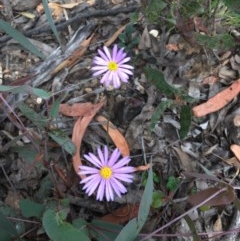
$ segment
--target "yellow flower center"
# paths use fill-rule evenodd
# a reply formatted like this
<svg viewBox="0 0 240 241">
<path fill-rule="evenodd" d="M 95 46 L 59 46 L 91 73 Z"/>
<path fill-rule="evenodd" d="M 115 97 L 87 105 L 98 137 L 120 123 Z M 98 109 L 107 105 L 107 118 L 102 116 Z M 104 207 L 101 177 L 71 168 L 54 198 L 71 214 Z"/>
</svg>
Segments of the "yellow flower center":
<svg viewBox="0 0 240 241">
<path fill-rule="evenodd" d="M 118 64 L 116 62 L 112 61 L 111 60 L 108 64 L 108 69 L 111 71 L 116 71 L 118 68 Z"/>
<path fill-rule="evenodd" d="M 109 179 L 112 175 L 112 169 L 110 167 L 106 166 L 105 166 L 101 168 L 100 173 L 101 177 L 105 179 Z"/>
</svg>

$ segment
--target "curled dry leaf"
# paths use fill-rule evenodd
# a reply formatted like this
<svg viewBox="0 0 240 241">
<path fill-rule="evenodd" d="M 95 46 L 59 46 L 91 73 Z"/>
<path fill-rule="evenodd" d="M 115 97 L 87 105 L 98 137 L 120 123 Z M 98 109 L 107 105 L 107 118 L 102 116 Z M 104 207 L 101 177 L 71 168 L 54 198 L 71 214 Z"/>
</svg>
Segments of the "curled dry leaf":
<svg viewBox="0 0 240 241">
<path fill-rule="evenodd" d="M 150 168 L 150 164 L 146 164 L 146 165 L 135 167 L 135 171 L 146 171 Z"/>
<path fill-rule="evenodd" d="M 130 205 L 128 203 L 128 205 L 121 207 L 111 213 L 106 215 L 101 218 L 101 220 L 108 222 L 114 223 L 117 224 L 123 224 L 132 219 L 138 216 L 139 205 L 138 204 Z"/>
<path fill-rule="evenodd" d="M 226 105 L 236 97 L 240 91 L 240 79 L 238 79 L 229 87 L 225 89 L 211 98 L 206 102 L 197 106 L 196 106 L 192 109 L 193 113 L 196 117 L 201 117 L 213 112 L 217 111 L 224 107 Z"/>
<path fill-rule="evenodd" d="M 236 157 L 237 157 L 238 161 L 240 161 L 240 146 L 235 144 L 234 144 L 230 146 L 231 151 L 233 152 Z"/>
<path fill-rule="evenodd" d="M 214 187 L 203 190 L 189 196 L 188 201 L 193 205 L 198 205 L 205 201 L 207 199 L 219 192 L 219 194 L 208 201 L 204 203 L 204 206 L 220 206 L 232 203 L 234 199 L 235 195 L 233 187 L 229 186 L 227 186 L 227 188 L 224 192 L 223 188 Z"/>
<path fill-rule="evenodd" d="M 88 102 L 84 103 L 75 103 L 71 105 L 69 104 L 60 104 L 59 108 L 59 112 L 63 114 L 64 115 L 74 117 L 81 116 L 92 115 L 96 110 L 96 104 L 92 104 L 91 102 Z"/>
<path fill-rule="evenodd" d="M 123 157 L 125 156 L 129 156 L 130 154 L 129 148 L 126 140 L 124 137 L 116 127 L 107 119 L 103 116 L 100 115 L 96 117 L 96 120 L 101 123 L 102 126 L 108 134 L 113 141 L 116 146 L 120 151 Z"/>
<path fill-rule="evenodd" d="M 80 157 L 80 148 L 82 140 L 83 137 L 87 127 L 90 122 L 95 115 L 101 108 L 105 102 L 101 102 L 97 104 L 85 103 L 81 103 L 72 105 L 64 104 L 60 105 L 60 112 L 63 114 L 73 116 L 75 110 L 79 117 L 74 126 L 72 136 L 72 142 L 75 144 L 76 148 L 76 152 L 73 157 L 73 163 L 74 169 L 77 175 L 79 175 L 82 180 L 85 176 L 86 175 L 81 175 L 77 172 L 79 172 L 79 166 L 83 164 L 82 163 Z"/>
</svg>

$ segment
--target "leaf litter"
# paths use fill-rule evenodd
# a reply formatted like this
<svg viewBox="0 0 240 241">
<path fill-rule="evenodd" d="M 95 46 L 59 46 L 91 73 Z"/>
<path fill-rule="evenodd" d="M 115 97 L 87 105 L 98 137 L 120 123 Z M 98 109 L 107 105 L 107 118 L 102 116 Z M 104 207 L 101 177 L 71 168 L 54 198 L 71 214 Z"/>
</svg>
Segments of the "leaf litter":
<svg viewBox="0 0 240 241">
<path fill-rule="evenodd" d="M 141 240 L 157 232 L 159 226 L 162 230 L 162 237 L 167 234 L 184 233 L 178 240 L 189 240 L 189 232 L 195 233 L 193 241 L 197 236 L 214 239 L 214 235 L 229 231 L 228 238 L 233 240 L 239 238 L 231 230 L 238 228 L 236 210 L 238 210 L 239 160 L 240 131 L 238 121 L 239 110 L 238 105 L 240 62 L 238 52 L 226 47 L 231 38 L 219 32 L 224 31 L 225 25 L 218 26 L 216 36 L 212 35 L 210 25 L 205 22 L 205 16 L 200 17 L 192 11 L 197 8 L 188 8 L 190 17 L 185 16 L 188 5 L 182 0 L 174 11 L 177 16 L 167 16 L 170 21 L 159 25 L 156 16 L 143 12 L 153 8 L 147 7 L 135 18 L 128 12 L 110 15 L 96 15 L 87 19 L 88 23 L 80 20 L 77 25 L 71 24 L 74 35 L 65 27 L 57 27 L 65 47 L 58 47 L 53 34 L 44 32 L 30 35 L 33 40 L 37 36 L 37 46 L 47 50 L 48 57 L 43 60 L 25 51 L 19 51 L 21 45 L 11 42 L 0 44 L 3 70 L 3 82 L 2 91 L 6 91 L 3 97 L 12 109 L 2 108 L 0 114 L 2 131 L 0 136 L 1 180 L 1 201 L 25 214 L 14 201 L 18 202 L 25 198 L 58 208 L 58 214 L 45 209 L 44 222 L 49 237 L 56 241 L 56 232 L 51 233 L 49 227 L 59 221 L 74 235 L 81 235 L 72 224 L 80 216 L 82 224 L 92 226 L 86 220 L 93 218 L 93 228 L 108 229 L 112 221 L 119 237 L 109 232 L 91 233 L 100 240 L 101 235 L 118 240 L 125 235 L 124 230 L 130 230 L 128 240 L 133 239 L 143 225 Z M 82 163 L 83 154 L 93 150 L 106 143 L 111 148 L 118 147 L 123 156 L 130 156 L 136 171 L 134 183 L 128 186 L 128 194 L 122 199 L 110 204 L 95 202 L 83 193 L 79 184 L 78 168 Z M 93 78 L 90 70 L 92 58 L 103 44 L 110 47 L 116 43 L 122 44 L 131 57 L 135 68 L 133 79 L 116 92 L 110 89 L 99 90 L 100 85 L 97 78 Z M 93 1 L 66 1 L 62 4 L 50 2 L 54 9 L 53 17 L 57 25 L 64 22 L 63 18 L 81 14 L 87 9 L 90 13 L 102 8 Z M 18 29 L 34 28 L 34 18 L 13 14 Z M 120 7 L 131 7 L 132 1 L 105 1 L 104 3 L 110 11 Z M 67 209 L 68 218 L 66 222 L 62 199 L 71 195 L 78 198 L 80 204 L 77 208 L 73 198 L 68 199 Z M 152 170 L 153 190 L 161 194 L 156 201 L 159 205 L 150 206 L 154 197 L 149 182 Z M 183 218 L 190 205 L 201 208 L 191 212 L 192 223 Z M 169 177 L 179 179 L 180 183 L 172 190 L 167 190 Z M 20 232 L 24 236 L 34 239 L 38 236 L 47 237 L 39 232 Z M 35 22 L 44 29 L 44 13 L 40 11 L 41 18 Z M 11 229 L 14 236 L 19 236 L 3 216 L 2 221 Z M 18 137 L 19 121 L 17 115 L 24 125 L 21 129 L 21 137 Z M 161 14 L 165 14 L 167 2 L 162 1 Z M 43 100 L 39 105 L 34 102 L 36 93 Z M 158 3 L 141 1 L 141 4 L 153 4 L 157 12 Z M 154 26 L 146 20 L 146 16 L 155 18 Z M 180 220 L 181 225 L 175 224 L 168 226 L 171 220 Z M 148 203 L 148 208 L 141 205 L 141 198 Z M 58 199 L 58 204 L 50 203 L 49 198 Z M 168 26 L 175 21 L 176 25 L 169 31 Z M 49 214 L 52 224 L 45 221 Z M 10 86 L 16 86 L 14 93 Z M 108 222 L 100 224 L 100 219 Z M 154 30 L 158 35 L 151 36 Z M 27 9 L 29 14 L 33 13 L 31 9 Z M 207 208 L 203 211 L 201 203 Z M 10 185 L 14 191 L 8 191 Z M 215 49 L 211 48 L 216 41 Z"/>
</svg>

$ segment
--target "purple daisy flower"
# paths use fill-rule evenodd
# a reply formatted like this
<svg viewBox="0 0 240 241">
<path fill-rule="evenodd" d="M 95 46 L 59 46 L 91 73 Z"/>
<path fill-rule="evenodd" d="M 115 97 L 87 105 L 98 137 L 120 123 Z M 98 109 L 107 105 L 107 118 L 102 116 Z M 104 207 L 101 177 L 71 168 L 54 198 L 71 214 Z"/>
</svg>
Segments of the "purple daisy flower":
<svg viewBox="0 0 240 241">
<path fill-rule="evenodd" d="M 121 81 L 127 83 L 129 78 L 129 75 L 133 75 L 133 74 L 132 70 L 135 68 L 133 66 L 126 64 L 129 60 L 130 62 L 130 57 L 125 57 L 128 55 L 124 52 L 124 48 L 118 49 L 117 45 L 114 45 L 112 52 L 111 54 L 109 50 L 106 46 L 103 47 L 103 51 L 99 49 L 98 52 L 99 56 L 96 56 L 93 61 L 94 66 L 92 68 L 93 72 L 94 70 L 93 76 L 98 76 L 103 74 L 103 76 L 99 82 L 103 84 L 107 87 L 112 84 L 113 84 L 114 88 L 119 88 L 121 84 Z"/>
<path fill-rule="evenodd" d="M 112 153 L 110 157 L 107 146 L 104 146 L 103 151 L 99 148 L 97 149 L 98 155 L 97 157 L 92 153 L 88 153 L 88 155 L 84 155 L 85 159 L 96 167 L 91 167 L 83 165 L 79 166 L 80 170 L 79 174 L 89 175 L 80 182 L 84 184 L 83 190 L 90 196 L 97 190 L 97 195 L 96 199 L 102 201 L 104 196 L 106 196 L 106 200 L 109 201 L 114 200 L 114 193 L 116 193 L 118 197 L 121 197 L 121 194 L 128 192 L 126 188 L 121 182 L 131 183 L 133 179 L 133 172 L 135 171 L 134 167 L 124 166 L 129 163 L 131 159 L 129 157 L 125 157 L 120 159 L 119 158 L 121 154 L 117 147 Z"/>
</svg>

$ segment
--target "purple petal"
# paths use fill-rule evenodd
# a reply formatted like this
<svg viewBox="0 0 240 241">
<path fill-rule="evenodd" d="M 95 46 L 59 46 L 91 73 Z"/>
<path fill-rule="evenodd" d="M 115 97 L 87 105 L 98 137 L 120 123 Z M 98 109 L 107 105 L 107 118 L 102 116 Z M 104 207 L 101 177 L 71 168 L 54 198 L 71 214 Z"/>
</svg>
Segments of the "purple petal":
<svg viewBox="0 0 240 241">
<path fill-rule="evenodd" d="M 133 179 L 133 175 L 125 174 L 120 174 L 116 173 L 116 175 L 114 172 L 114 177 L 118 179 L 119 180 L 130 183 L 134 180 L 131 179 Z"/>
<path fill-rule="evenodd" d="M 114 189 L 114 190 L 118 189 L 118 191 L 122 193 L 126 193 L 127 191 L 127 190 L 123 184 L 116 179 L 117 178 L 112 177 L 111 180 L 111 181 L 113 184 L 115 188 Z"/>
<path fill-rule="evenodd" d="M 110 71 L 107 71 L 103 76 L 101 80 L 100 81 L 101 84 L 106 84 L 106 80 L 107 82 L 109 79 Z M 112 80 L 110 80 L 110 81 L 111 81 Z M 107 84 L 107 86 L 108 86 L 108 85 Z"/>
<path fill-rule="evenodd" d="M 132 58 L 128 57 L 126 58 L 125 58 L 118 63 L 118 65 L 121 65 L 125 63 L 130 61 L 130 59 Z"/>
<path fill-rule="evenodd" d="M 108 164 L 110 167 L 114 167 L 114 165 L 119 158 L 121 154 L 118 148 L 114 149 L 114 150 L 111 155 L 109 159 Z"/>
<path fill-rule="evenodd" d="M 82 184 L 90 181 L 96 177 L 100 175 L 98 174 L 93 174 L 91 175 L 87 177 L 86 177 L 80 181 L 80 184 Z"/>
<path fill-rule="evenodd" d="M 123 72 L 119 71 L 117 73 L 122 81 L 124 82 L 128 82 L 129 76 Z"/>
<path fill-rule="evenodd" d="M 102 58 L 104 60 L 107 62 L 108 62 L 111 60 L 107 58 L 109 57 L 105 54 L 107 53 L 105 53 L 103 51 L 99 49 L 98 52 L 99 54 Z"/>
<path fill-rule="evenodd" d="M 105 46 L 103 46 L 103 49 L 109 61 L 113 60 L 112 59 L 111 55 L 110 54 L 109 49 Z"/>
<path fill-rule="evenodd" d="M 101 179 L 101 181 L 99 185 L 99 187 L 97 193 L 97 200 L 103 201 L 102 200 L 104 195 L 105 189 L 105 187 L 106 183 L 105 185 L 106 180 L 105 179 Z"/>
<path fill-rule="evenodd" d="M 98 76 L 102 74 L 107 71 L 109 70 L 100 70 L 98 71 L 94 73 L 93 72 L 93 76 Z"/>
<path fill-rule="evenodd" d="M 100 182 L 101 178 L 100 177 L 96 177 L 96 178 L 91 180 L 91 182 L 90 182 L 84 186 L 86 189 L 86 194 L 87 192 L 89 196 L 91 196 L 98 186 Z"/>
<path fill-rule="evenodd" d="M 106 193 L 106 197 L 107 201 L 111 201 L 112 200 L 113 201 L 114 200 L 114 196 L 112 188 L 110 184 L 110 181 L 108 180 L 106 180 L 106 188 L 105 186 L 106 190 L 105 189 Z"/>
<path fill-rule="evenodd" d="M 107 165 L 108 161 L 108 148 L 105 144 L 104 149 L 104 158 L 105 162 L 104 165 Z"/>
<path fill-rule="evenodd" d="M 98 169 L 91 167 L 85 166 L 81 165 L 83 166 L 79 166 L 80 172 L 79 170 L 79 174 L 95 174 L 99 173 L 99 169 Z"/>
<path fill-rule="evenodd" d="M 122 167 L 115 169 L 113 166 L 112 170 L 113 168 L 114 173 L 118 174 L 119 172 L 120 174 L 123 173 L 124 174 L 131 173 L 135 172 L 135 168 L 130 166 L 124 166 L 126 167 Z"/>
<path fill-rule="evenodd" d="M 118 186 L 118 183 L 116 183 L 116 179 L 112 178 L 110 180 L 110 184 L 112 188 L 113 191 L 114 189 L 114 192 L 118 195 L 116 196 L 121 197 L 121 192 Z"/>
<path fill-rule="evenodd" d="M 97 150 L 99 158 L 101 162 L 101 165 L 104 166 L 105 164 L 105 160 L 103 154 L 103 153 L 100 147 L 98 147 Z"/>
<path fill-rule="evenodd" d="M 116 74 L 114 74 L 113 79 L 113 85 L 115 89 L 119 88 L 121 85 L 120 79 L 118 75 Z"/>
<path fill-rule="evenodd" d="M 127 55 L 124 51 L 124 48 L 121 48 L 118 52 L 117 56 L 116 57 L 116 62 L 118 63 L 122 61 L 126 56 Z"/>
<path fill-rule="evenodd" d="M 132 160 L 127 156 L 119 160 L 118 161 L 115 165 L 112 166 L 113 169 L 116 169 L 124 166 L 130 162 Z"/>
<path fill-rule="evenodd" d="M 90 69 L 94 71 L 97 70 L 105 70 L 105 71 L 109 69 L 105 66 L 95 66 Z"/>
<path fill-rule="evenodd" d="M 97 56 L 93 59 L 93 63 L 97 65 L 101 65 L 106 66 L 108 65 L 108 61 L 104 60 L 104 59 Z"/>
<path fill-rule="evenodd" d="M 84 155 L 85 158 L 94 165 L 100 168 L 102 167 L 100 160 L 92 153 L 88 153 L 88 155 Z"/>
<path fill-rule="evenodd" d="M 116 44 L 115 44 L 113 48 L 112 55 L 112 60 L 117 62 L 116 59 L 118 51 L 118 48 Z"/>
</svg>

